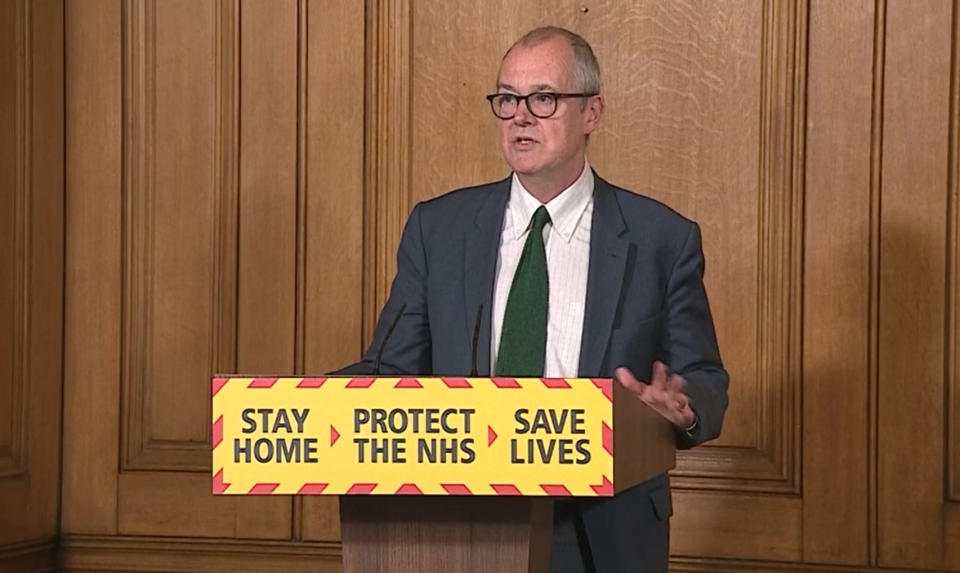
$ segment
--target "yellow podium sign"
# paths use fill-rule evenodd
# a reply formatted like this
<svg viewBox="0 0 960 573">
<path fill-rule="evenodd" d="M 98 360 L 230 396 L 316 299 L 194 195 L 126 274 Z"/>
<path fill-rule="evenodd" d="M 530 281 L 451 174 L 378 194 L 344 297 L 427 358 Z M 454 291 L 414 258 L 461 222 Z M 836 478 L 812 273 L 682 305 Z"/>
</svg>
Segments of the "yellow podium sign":
<svg viewBox="0 0 960 573">
<path fill-rule="evenodd" d="M 236 377 L 213 378 L 213 494 L 371 494 L 587 496 L 613 496 L 613 412 L 611 379 L 385 377 L 368 378 Z"/>
</svg>

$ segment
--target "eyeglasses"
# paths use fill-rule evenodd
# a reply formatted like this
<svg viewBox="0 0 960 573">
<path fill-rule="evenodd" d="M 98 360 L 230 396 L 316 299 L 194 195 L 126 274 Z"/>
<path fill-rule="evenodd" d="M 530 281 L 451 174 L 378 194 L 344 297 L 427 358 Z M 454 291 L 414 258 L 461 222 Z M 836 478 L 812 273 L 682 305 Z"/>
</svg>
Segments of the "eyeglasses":
<svg viewBox="0 0 960 573">
<path fill-rule="evenodd" d="M 541 119 L 549 118 L 555 114 L 560 99 L 594 97 L 598 93 L 569 93 L 535 92 L 524 96 L 502 93 L 487 95 L 486 99 L 490 102 L 491 108 L 496 117 L 503 120 L 508 120 L 515 117 L 520 102 L 525 101 L 529 112 L 534 116 Z"/>
</svg>

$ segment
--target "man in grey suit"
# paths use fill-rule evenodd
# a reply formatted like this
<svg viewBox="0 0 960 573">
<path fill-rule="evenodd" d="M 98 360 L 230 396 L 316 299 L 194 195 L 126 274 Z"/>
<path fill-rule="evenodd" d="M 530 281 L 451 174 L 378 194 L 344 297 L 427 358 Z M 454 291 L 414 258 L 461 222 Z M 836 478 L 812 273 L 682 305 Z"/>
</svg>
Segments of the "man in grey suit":
<svg viewBox="0 0 960 573">
<path fill-rule="evenodd" d="M 417 205 L 407 221 L 398 252 L 398 269 L 374 339 L 363 360 L 341 373 L 370 372 L 376 366 L 381 372 L 450 375 L 518 375 L 560 377 L 613 377 L 675 426 L 678 448 L 689 448 L 719 435 L 727 401 L 728 376 L 722 365 L 703 282 L 704 263 L 698 226 L 660 203 L 608 184 L 592 171 L 585 157 L 588 136 L 597 128 L 604 111 L 599 68 L 590 46 L 577 34 L 549 26 L 529 32 L 508 50 L 500 66 L 496 93 L 487 97 L 498 120 L 502 154 L 513 173 L 503 181 L 455 191 Z M 552 572 L 666 572 L 671 508 L 669 481 L 665 473 L 612 498 L 557 502 L 550 567 Z"/>
</svg>

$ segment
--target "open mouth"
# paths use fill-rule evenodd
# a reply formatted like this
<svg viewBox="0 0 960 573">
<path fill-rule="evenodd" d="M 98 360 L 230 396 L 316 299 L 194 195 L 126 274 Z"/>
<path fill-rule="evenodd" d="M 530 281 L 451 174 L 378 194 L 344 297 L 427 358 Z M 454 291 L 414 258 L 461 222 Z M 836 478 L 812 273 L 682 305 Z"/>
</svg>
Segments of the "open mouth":
<svg viewBox="0 0 960 573">
<path fill-rule="evenodd" d="M 538 142 L 532 138 L 525 136 L 518 136 L 513 139 L 514 144 L 522 146 L 527 146 L 532 145 Z"/>
</svg>

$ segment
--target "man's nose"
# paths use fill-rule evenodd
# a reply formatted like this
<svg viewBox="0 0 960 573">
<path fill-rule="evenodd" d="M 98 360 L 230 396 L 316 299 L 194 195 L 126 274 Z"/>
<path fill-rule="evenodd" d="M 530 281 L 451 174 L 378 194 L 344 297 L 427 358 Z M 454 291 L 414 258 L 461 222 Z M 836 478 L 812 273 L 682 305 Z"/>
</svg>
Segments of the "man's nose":
<svg viewBox="0 0 960 573">
<path fill-rule="evenodd" d="M 529 99 L 524 99 L 523 101 L 519 102 L 513 119 L 514 122 L 520 125 L 528 125 L 533 123 L 536 118 L 529 110 Z"/>
</svg>

